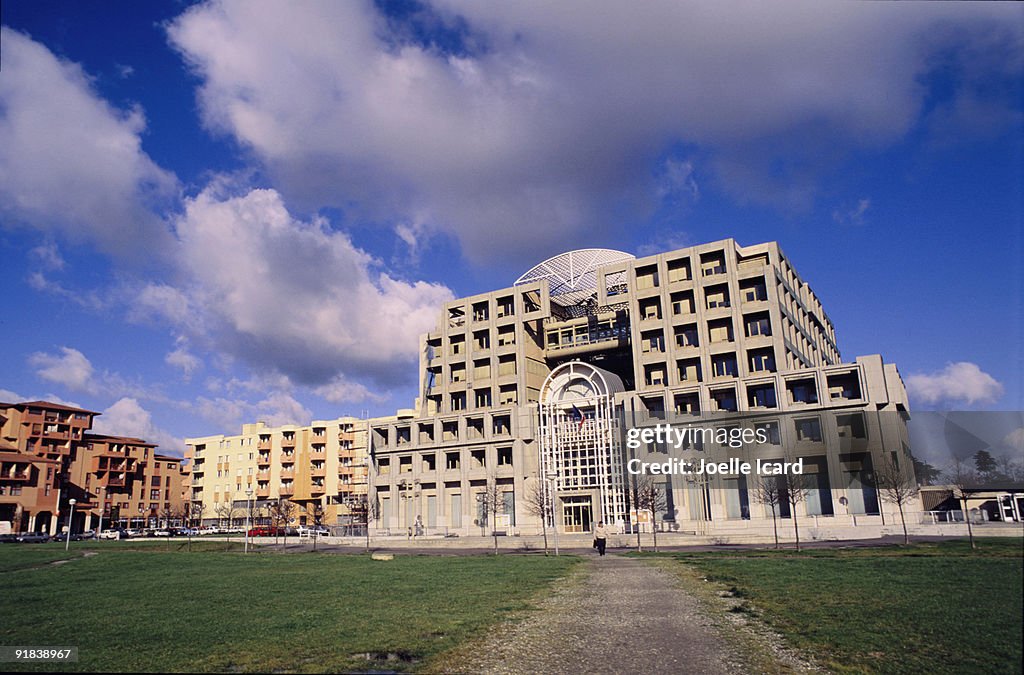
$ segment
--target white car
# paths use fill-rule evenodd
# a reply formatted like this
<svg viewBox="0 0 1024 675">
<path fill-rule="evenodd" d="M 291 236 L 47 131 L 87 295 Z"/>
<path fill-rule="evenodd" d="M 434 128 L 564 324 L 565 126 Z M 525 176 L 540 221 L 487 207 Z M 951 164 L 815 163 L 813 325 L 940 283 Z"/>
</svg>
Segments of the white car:
<svg viewBox="0 0 1024 675">
<path fill-rule="evenodd" d="M 128 535 L 126 531 L 117 529 L 108 529 L 99 533 L 98 538 L 108 540 L 119 540 L 123 538 L 127 539 Z"/>
<path fill-rule="evenodd" d="M 318 527 L 314 526 L 299 526 L 297 530 L 299 537 L 322 536 L 329 536 L 330 532 L 328 529 L 322 526 Z"/>
</svg>

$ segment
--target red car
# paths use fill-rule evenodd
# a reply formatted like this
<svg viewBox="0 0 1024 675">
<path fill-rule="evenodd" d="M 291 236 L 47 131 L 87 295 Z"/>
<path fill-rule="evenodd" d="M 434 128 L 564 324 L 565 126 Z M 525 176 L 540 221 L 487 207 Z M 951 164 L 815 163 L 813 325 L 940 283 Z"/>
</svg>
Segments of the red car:
<svg viewBox="0 0 1024 675">
<path fill-rule="evenodd" d="M 249 537 L 267 536 L 279 536 L 284 534 L 284 528 L 272 526 L 258 526 L 251 528 L 248 532 Z"/>
</svg>

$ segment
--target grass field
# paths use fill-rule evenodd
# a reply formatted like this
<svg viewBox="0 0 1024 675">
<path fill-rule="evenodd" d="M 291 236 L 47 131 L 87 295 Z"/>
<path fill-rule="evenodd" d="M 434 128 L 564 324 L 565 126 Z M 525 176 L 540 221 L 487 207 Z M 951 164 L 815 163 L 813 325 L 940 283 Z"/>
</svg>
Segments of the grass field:
<svg viewBox="0 0 1024 675">
<path fill-rule="evenodd" d="M 398 556 L 391 562 L 372 561 L 368 556 L 347 555 L 202 552 L 166 551 L 166 542 L 125 542 L 72 543 L 73 561 L 55 566 L 46 563 L 66 557 L 62 544 L 0 546 L 0 576 L 5 590 L 0 596 L 0 645 L 78 645 L 79 663 L 24 666 L 28 669 L 99 671 L 253 671 L 336 672 L 355 669 L 408 670 L 486 629 L 514 611 L 528 609 L 532 595 L 568 572 L 577 559 L 569 557 L 520 556 L 476 557 Z M 223 542 L 203 542 L 201 547 L 225 547 Z M 87 548 L 99 553 L 80 558 Z"/>
<path fill-rule="evenodd" d="M 965 541 L 893 547 L 791 551 L 767 551 L 672 554 L 678 560 L 697 569 L 710 580 L 721 583 L 744 601 L 737 609 L 752 612 L 785 637 L 791 645 L 813 656 L 820 664 L 839 672 L 1021 673 L 1024 562 L 1021 539 L 983 540 L 975 553 Z"/>
</svg>

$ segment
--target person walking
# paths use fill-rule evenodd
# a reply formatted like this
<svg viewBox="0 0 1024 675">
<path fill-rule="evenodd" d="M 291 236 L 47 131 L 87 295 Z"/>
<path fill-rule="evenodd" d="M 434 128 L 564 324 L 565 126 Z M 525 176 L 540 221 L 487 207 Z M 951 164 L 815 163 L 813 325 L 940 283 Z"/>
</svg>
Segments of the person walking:
<svg viewBox="0 0 1024 675">
<path fill-rule="evenodd" d="M 594 542 L 600 556 L 604 556 L 606 548 L 608 533 L 608 531 L 603 521 L 599 521 L 594 531 Z"/>
</svg>

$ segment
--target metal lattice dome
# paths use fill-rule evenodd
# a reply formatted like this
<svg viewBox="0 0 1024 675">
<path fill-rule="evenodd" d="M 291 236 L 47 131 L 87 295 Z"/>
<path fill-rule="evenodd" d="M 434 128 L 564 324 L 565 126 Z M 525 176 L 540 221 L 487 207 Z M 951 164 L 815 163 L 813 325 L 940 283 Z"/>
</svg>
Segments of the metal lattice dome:
<svg viewBox="0 0 1024 675">
<path fill-rule="evenodd" d="M 596 292 L 598 279 L 597 270 L 601 267 L 609 264 L 636 259 L 633 255 L 620 251 L 608 249 L 591 248 L 570 251 L 550 258 L 532 268 L 516 280 L 515 285 L 519 285 L 545 278 L 549 280 L 549 288 L 551 300 L 564 307 L 572 307 L 584 302 L 593 297 Z M 609 284 L 614 281 L 608 278 Z"/>
</svg>

